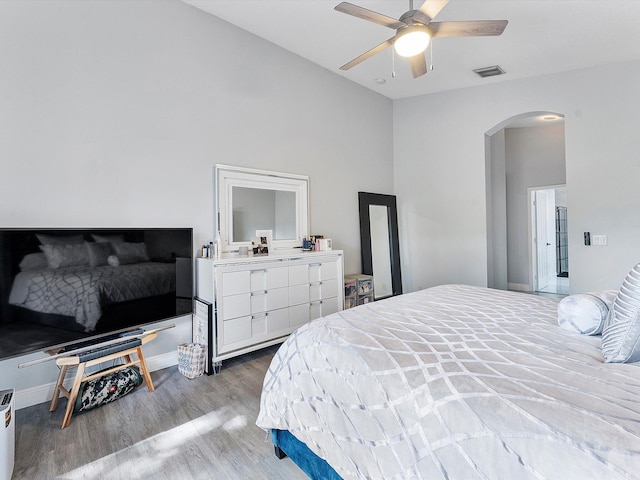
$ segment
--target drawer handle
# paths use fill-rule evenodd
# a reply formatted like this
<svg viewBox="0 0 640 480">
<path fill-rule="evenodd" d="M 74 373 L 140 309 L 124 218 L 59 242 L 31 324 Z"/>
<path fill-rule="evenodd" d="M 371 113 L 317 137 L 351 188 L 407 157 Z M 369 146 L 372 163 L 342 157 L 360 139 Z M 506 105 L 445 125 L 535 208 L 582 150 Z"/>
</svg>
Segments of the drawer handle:
<svg viewBox="0 0 640 480">
<path fill-rule="evenodd" d="M 310 302 L 310 307 L 314 305 L 319 305 L 323 303 L 323 301 L 322 300 L 318 300 L 320 301 Z"/>
<path fill-rule="evenodd" d="M 323 264 L 319 263 L 310 263 L 309 266 L 312 267 L 319 267 Z"/>
<path fill-rule="evenodd" d="M 268 292 L 269 291 L 265 290 L 261 292 L 251 292 L 250 296 L 266 295 Z"/>
<path fill-rule="evenodd" d="M 264 314 L 262 315 L 251 315 L 251 319 L 253 320 L 254 319 L 262 317 L 266 317 L 268 316 L 268 312 L 264 312 Z"/>
</svg>

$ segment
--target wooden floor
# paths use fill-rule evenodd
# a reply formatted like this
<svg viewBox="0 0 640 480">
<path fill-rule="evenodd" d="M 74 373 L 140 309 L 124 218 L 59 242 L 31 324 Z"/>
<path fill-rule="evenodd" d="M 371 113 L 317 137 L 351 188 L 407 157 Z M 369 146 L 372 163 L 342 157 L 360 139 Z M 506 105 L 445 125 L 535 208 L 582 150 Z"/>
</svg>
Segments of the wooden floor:
<svg viewBox="0 0 640 480">
<path fill-rule="evenodd" d="M 190 380 L 178 373 L 177 366 L 151 373 L 156 390 L 150 393 L 144 385 L 117 401 L 88 412 L 74 415 L 68 428 L 60 429 L 66 401 L 63 397 L 55 412 L 50 413 L 46 403 L 16 411 L 16 459 L 13 480 L 55 479 L 107 479 L 113 480 L 158 479 L 265 479 L 302 480 L 308 477 L 287 458 L 278 461 L 273 452 L 273 445 L 265 440 L 266 433 L 255 425 L 264 374 L 277 347 L 273 347 L 224 362 L 220 374 Z"/>
</svg>

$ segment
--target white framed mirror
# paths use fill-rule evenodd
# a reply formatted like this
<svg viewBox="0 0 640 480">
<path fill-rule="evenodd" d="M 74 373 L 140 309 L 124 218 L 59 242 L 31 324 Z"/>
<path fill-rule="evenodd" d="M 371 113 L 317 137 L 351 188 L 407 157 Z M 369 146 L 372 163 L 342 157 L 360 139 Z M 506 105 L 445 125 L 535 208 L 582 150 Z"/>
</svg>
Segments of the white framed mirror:
<svg viewBox="0 0 640 480">
<path fill-rule="evenodd" d="M 256 237 L 256 231 L 272 231 L 272 249 L 279 250 L 301 247 L 303 238 L 309 235 L 308 222 L 309 212 L 308 189 L 309 180 L 308 176 L 217 164 L 214 170 L 214 192 L 216 216 L 214 221 L 216 231 L 220 233 L 222 253 L 237 251 L 240 246 L 250 246 L 252 238 Z"/>
</svg>

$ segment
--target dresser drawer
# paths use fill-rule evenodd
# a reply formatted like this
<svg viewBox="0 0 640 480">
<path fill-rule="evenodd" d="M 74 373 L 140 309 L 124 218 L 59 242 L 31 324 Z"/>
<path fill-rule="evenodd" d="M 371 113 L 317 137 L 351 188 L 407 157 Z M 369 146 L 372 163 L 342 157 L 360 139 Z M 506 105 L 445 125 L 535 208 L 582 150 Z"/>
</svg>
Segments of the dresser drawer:
<svg viewBox="0 0 640 480">
<path fill-rule="evenodd" d="M 250 271 L 238 271 L 236 272 L 226 272 L 222 273 L 222 295 L 226 297 L 227 296 L 250 292 Z"/>
<path fill-rule="evenodd" d="M 309 301 L 315 301 L 329 298 L 334 297 L 338 295 L 338 283 L 337 279 L 332 279 L 309 284 Z"/>
<path fill-rule="evenodd" d="M 303 304 L 289 307 L 289 323 L 293 330 L 307 323 L 310 319 L 310 307 L 308 302 Z"/>
<path fill-rule="evenodd" d="M 249 315 L 251 314 L 251 293 L 244 293 L 237 295 L 232 295 L 223 297 L 223 305 L 218 308 L 222 311 L 222 316 L 223 320 Z"/>
<path fill-rule="evenodd" d="M 304 284 L 308 284 L 309 280 L 309 264 L 303 264 L 301 265 L 296 265 L 288 267 L 289 281 L 289 286 L 296 285 Z"/>
<path fill-rule="evenodd" d="M 251 293 L 251 313 L 254 314 L 287 307 L 289 303 L 289 290 L 287 286 L 283 288 L 276 288 L 268 290 Z"/>
<path fill-rule="evenodd" d="M 288 287 L 289 295 L 289 305 L 297 305 L 309 302 L 310 296 L 310 292 L 309 285 L 306 281 L 304 284 L 295 285 Z"/>
<path fill-rule="evenodd" d="M 289 285 L 289 271 L 288 267 L 275 267 L 271 268 L 252 270 L 250 277 L 251 291 L 254 292 L 286 287 Z"/>
<path fill-rule="evenodd" d="M 334 297 L 332 298 L 326 299 L 310 302 L 309 307 L 309 320 L 312 320 L 329 315 L 338 311 L 342 309 L 338 297 Z"/>
<path fill-rule="evenodd" d="M 309 264 L 308 277 L 309 282 L 315 282 L 327 280 L 332 279 L 336 279 L 338 271 L 336 262 L 334 260 L 330 262 L 315 263 Z"/>
<path fill-rule="evenodd" d="M 223 340 L 222 345 L 226 346 L 243 341 L 249 340 L 252 335 L 252 319 L 250 315 L 225 321 L 223 323 Z"/>
</svg>

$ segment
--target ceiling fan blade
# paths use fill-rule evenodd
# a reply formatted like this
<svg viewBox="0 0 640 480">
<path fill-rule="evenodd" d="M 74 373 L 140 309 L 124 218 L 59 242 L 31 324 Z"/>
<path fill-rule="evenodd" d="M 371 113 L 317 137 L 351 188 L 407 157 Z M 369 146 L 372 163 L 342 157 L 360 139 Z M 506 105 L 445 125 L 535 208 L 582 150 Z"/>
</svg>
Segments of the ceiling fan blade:
<svg viewBox="0 0 640 480">
<path fill-rule="evenodd" d="M 423 53 L 414 56 L 410 57 L 409 56 L 409 60 L 413 75 L 413 78 L 417 78 L 427 73 L 425 54 Z"/>
<path fill-rule="evenodd" d="M 413 19 L 425 24 L 429 24 L 435 17 L 447 4 L 449 0 L 426 0 L 419 9 L 419 10 L 414 13 Z"/>
<path fill-rule="evenodd" d="M 508 20 L 482 20 L 480 21 L 462 21 L 440 22 L 433 22 L 428 25 L 432 31 L 432 37 L 448 37 L 471 36 L 497 36 L 502 34 L 508 23 Z"/>
<path fill-rule="evenodd" d="M 342 2 L 333 8 L 337 11 L 344 13 L 388 27 L 393 29 L 397 29 L 407 24 L 398 20 L 376 12 L 347 2 Z"/>
<path fill-rule="evenodd" d="M 340 67 L 341 70 L 347 70 L 360 63 L 383 50 L 389 46 L 392 45 L 392 41 L 394 37 L 391 38 L 373 48 Z"/>
</svg>

